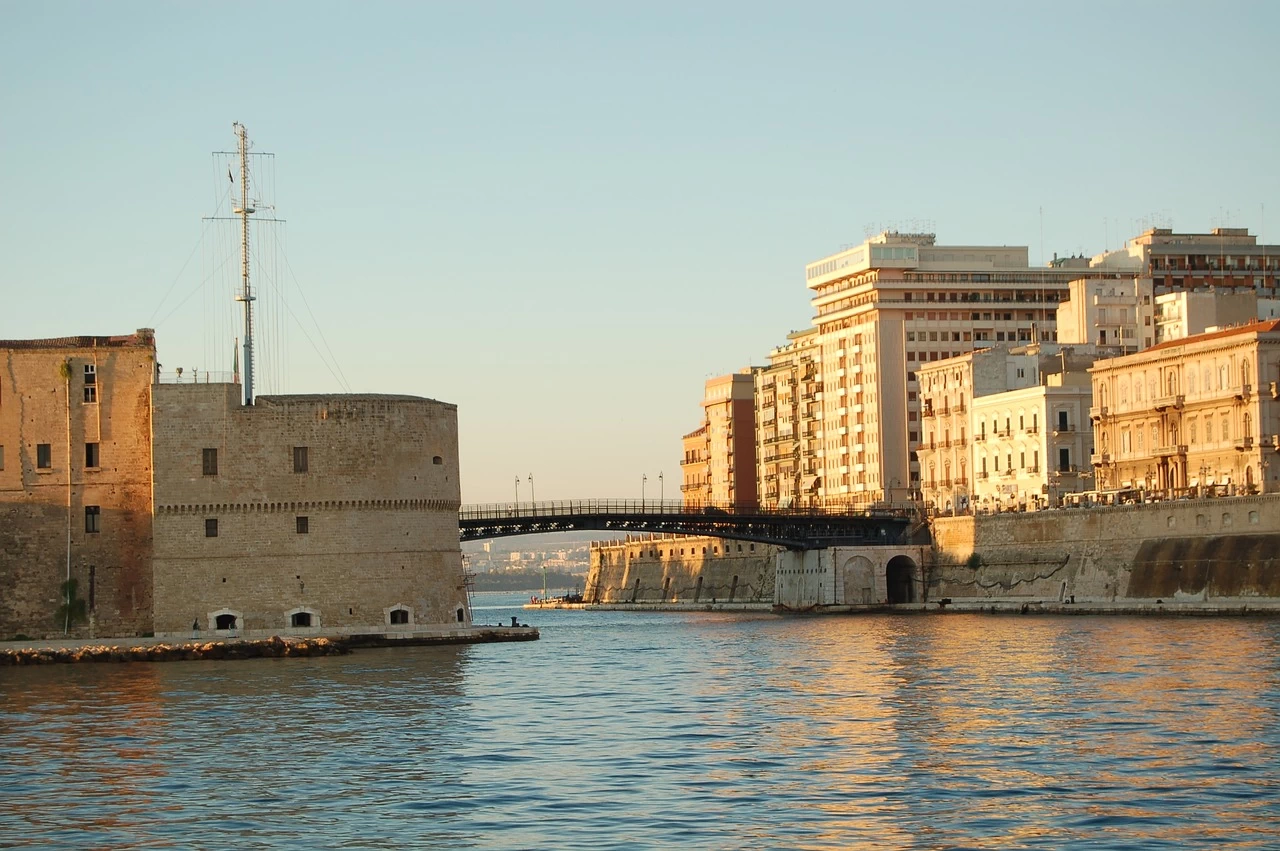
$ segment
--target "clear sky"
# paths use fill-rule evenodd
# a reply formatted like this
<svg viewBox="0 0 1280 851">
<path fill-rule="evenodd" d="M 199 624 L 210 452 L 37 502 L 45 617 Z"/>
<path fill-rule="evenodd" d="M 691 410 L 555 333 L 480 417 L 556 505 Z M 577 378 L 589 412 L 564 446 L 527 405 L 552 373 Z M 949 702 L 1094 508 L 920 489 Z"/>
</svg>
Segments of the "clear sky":
<svg viewBox="0 0 1280 851">
<path fill-rule="evenodd" d="M 234 148 L 231 122 L 243 121 L 258 149 L 276 153 L 275 205 L 287 222 L 288 286 L 299 318 L 265 367 L 288 392 L 379 392 L 424 395 L 459 405 L 463 501 L 511 500 L 516 476 L 534 474 L 537 498 L 638 497 L 645 474 L 648 495 L 678 496 L 680 436 L 699 424 L 703 380 L 765 359 L 787 332 L 811 324 L 802 267 L 884 226 L 930 225 L 942 243 L 1027 244 L 1032 259 L 1115 247 L 1153 223 L 1199 232 L 1217 225 L 1246 226 L 1279 243 L 1280 4 L 1272 2 L 954 3 L 158 3 L 4 2 L 0 4 L 0 338 L 124 333 L 153 324 L 165 368 L 229 369 L 227 362 L 205 363 L 212 309 L 232 296 L 209 278 L 208 216 L 220 191 L 209 152 Z M 321 333 L 346 379 L 341 383 L 317 352 Z"/>
</svg>

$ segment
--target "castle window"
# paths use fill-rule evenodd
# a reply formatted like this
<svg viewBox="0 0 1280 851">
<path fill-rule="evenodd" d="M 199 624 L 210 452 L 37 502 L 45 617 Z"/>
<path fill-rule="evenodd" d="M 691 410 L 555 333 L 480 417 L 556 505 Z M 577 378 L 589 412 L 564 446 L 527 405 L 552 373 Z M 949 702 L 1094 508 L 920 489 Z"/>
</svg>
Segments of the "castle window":
<svg viewBox="0 0 1280 851">
<path fill-rule="evenodd" d="M 37 444 L 37 469 L 51 469 L 51 444 L 43 443 L 45 444 Z"/>
<path fill-rule="evenodd" d="M 309 520 L 308 516 L 298 516 L 295 518 L 296 524 L 296 534 L 308 534 L 309 530 Z"/>
<path fill-rule="evenodd" d="M 229 613 L 224 613 L 216 616 L 215 623 L 215 629 L 220 630 L 232 630 L 236 628 L 237 618 L 235 614 Z"/>
<path fill-rule="evenodd" d="M 96 533 L 100 532 L 100 506 L 93 505 L 85 506 L 85 533 Z"/>
<path fill-rule="evenodd" d="M 209 518 L 205 520 L 205 537 L 218 537 L 218 520 L 215 518 Z"/>
<path fill-rule="evenodd" d="M 202 451 L 202 473 L 206 476 L 213 476 L 218 474 L 218 450 L 215 448 L 204 448 Z"/>
<path fill-rule="evenodd" d="M 308 447 L 304 446 L 295 446 L 293 449 L 293 469 L 294 473 L 304 473 L 308 472 Z"/>
<path fill-rule="evenodd" d="M 100 465 L 100 444 L 96 442 L 87 442 L 85 445 L 85 468 L 98 468 Z"/>
<path fill-rule="evenodd" d="M 308 612 L 303 611 L 301 612 L 296 612 L 291 615 L 290 622 L 290 627 L 308 627 L 312 626 L 312 615 Z"/>
<path fill-rule="evenodd" d="M 96 365 L 87 363 L 84 367 L 84 378 L 83 399 L 85 403 L 97 403 Z"/>
<path fill-rule="evenodd" d="M 433 462 L 432 460 L 433 465 L 443 465 L 443 460 L 442 456 L 437 455 L 433 457 Z"/>
<path fill-rule="evenodd" d="M 397 625 L 408 625 L 410 622 L 410 611 L 407 606 L 400 605 L 391 608 L 387 613 L 388 624 Z"/>
</svg>

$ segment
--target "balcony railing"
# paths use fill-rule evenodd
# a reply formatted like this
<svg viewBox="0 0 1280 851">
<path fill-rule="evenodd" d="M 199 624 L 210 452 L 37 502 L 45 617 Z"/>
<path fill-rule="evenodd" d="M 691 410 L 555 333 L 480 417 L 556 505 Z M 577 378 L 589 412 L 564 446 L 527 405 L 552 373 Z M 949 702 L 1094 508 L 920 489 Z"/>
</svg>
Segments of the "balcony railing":
<svg viewBox="0 0 1280 851">
<path fill-rule="evenodd" d="M 1166 457 L 1176 455 L 1185 455 L 1188 450 L 1187 445 L 1178 444 L 1176 445 L 1166 445 L 1153 448 L 1153 455 L 1157 457 Z"/>
<path fill-rule="evenodd" d="M 1156 398 L 1154 401 L 1154 406 L 1156 410 L 1161 411 L 1172 408 L 1181 410 L 1184 407 L 1185 397 L 1180 395 L 1168 395 Z"/>
<path fill-rule="evenodd" d="M 1242 400 L 1246 400 L 1250 398 L 1252 394 L 1252 384 L 1242 384 L 1233 389 L 1233 394 L 1236 399 Z"/>
<path fill-rule="evenodd" d="M 1094 406 L 1090 408 L 1090 417 L 1094 420 L 1100 420 L 1109 416 L 1109 410 L 1108 406 Z"/>
<path fill-rule="evenodd" d="M 1251 435 L 1246 437 L 1238 438 L 1234 441 L 1234 448 L 1239 451 L 1247 451 L 1252 449 L 1254 445 L 1254 439 Z"/>
<path fill-rule="evenodd" d="M 1095 453 L 1091 455 L 1091 464 L 1095 466 L 1108 465 L 1112 463 L 1111 453 L 1107 452 Z"/>
</svg>

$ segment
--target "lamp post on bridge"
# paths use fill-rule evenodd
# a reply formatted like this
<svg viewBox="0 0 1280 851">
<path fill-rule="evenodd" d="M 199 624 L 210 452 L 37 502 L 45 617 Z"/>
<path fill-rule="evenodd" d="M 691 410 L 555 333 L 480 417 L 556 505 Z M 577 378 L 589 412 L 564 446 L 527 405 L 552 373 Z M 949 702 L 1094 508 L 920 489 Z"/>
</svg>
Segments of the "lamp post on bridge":
<svg viewBox="0 0 1280 851">
<path fill-rule="evenodd" d="M 664 488 L 663 473 L 661 470 L 658 477 L 660 485 L 660 512 L 665 514 Z"/>
<path fill-rule="evenodd" d="M 642 474 L 642 492 L 641 509 L 643 513 L 645 509 L 645 488 L 647 481 L 647 474 Z"/>
<path fill-rule="evenodd" d="M 515 478 L 515 509 L 518 514 L 520 501 L 519 498 L 519 489 L 520 479 L 518 475 Z"/>
<path fill-rule="evenodd" d="M 531 512 L 536 514 L 536 498 L 534 490 L 534 478 L 531 472 L 527 477 L 529 485 L 531 497 Z"/>
</svg>

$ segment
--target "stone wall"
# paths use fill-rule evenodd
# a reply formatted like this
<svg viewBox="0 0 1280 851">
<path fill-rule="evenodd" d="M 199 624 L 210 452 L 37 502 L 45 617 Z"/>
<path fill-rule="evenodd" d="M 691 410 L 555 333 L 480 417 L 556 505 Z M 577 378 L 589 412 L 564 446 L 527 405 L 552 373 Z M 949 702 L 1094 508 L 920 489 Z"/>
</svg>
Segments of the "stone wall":
<svg viewBox="0 0 1280 851">
<path fill-rule="evenodd" d="M 1280 494 L 1172 501 L 1143 504 L 1024 513 L 935 518 L 932 524 L 934 548 L 927 586 L 928 599 L 1027 600 L 1101 602 L 1129 600 L 1275 597 L 1280 591 L 1280 575 L 1272 554 L 1280 554 Z"/>
<path fill-rule="evenodd" d="M 150 394 L 154 365 L 154 340 L 146 329 L 135 335 L 0 342 L 0 639 L 22 634 L 37 637 L 62 635 L 64 623 L 55 617 L 68 569 L 87 608 L 89 620 L 71 628 L 73 637 L 142 635 L 151 630 L 151 463 Z M 40 467 L 40 445 L 48 444 L 49 465 Z M 97 510 L 92 523 L 85 509 Z M 96 444 L 95 459 L 86 444 Z"/>
<path fill-rule="evenodd" d="M 231 616 L 240 632 L 343 632 L 408 630 L 426 625 L 470 624 L 458 538 L 459 497 L 456 406 L 408 396 L 259 396 L 252 408 L 240 405 L 238 385 L 162 385 L 155 394 L 155 628 L 157 635 L 216 629 L 219 615 Z M 311 615 L 311 627 L 290 627 L 296 612 Z M 206 449 L 217 450 L 216 473 L 204 468 Z M 405 609 L 408 623 L 392 625 L 391 611 Z M 305 469 L 296 469 L 296 447 L 306 447 Z"/>
<path fill-rule="evenodd" d="M 775 558 L 781 547 L 715 538 L 666 535 L 638 535 L 623 540 L 591 544 L 590 565 L 584 592 L 584 601 L 597 604 L 642 603 L 720 604 L 733 603 L 773 604 L 774 598 Z"/>
</svg>

